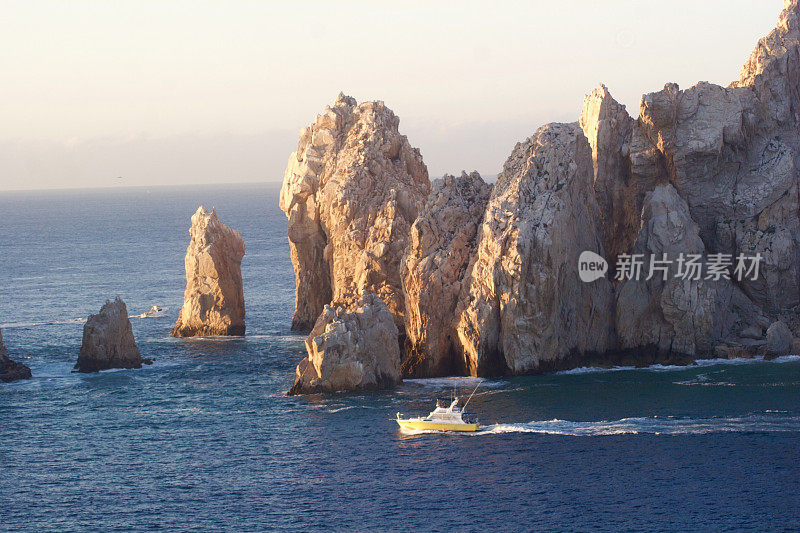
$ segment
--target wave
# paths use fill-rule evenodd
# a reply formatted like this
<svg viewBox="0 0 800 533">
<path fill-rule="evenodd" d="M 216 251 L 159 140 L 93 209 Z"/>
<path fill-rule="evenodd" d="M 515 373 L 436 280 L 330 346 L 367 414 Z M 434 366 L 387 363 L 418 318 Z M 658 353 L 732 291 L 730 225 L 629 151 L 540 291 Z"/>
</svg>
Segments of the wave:
<svg viewBox="0 0 800 533">
<path fill-rule="evenodd" d="M 75 323 L 77 324 L 86 322 L 88 318 L 82 317 L 77 318 L 61 319 L 51 321 L 33 322 L 17 322 L 0 324 L 0 329 L 11 328 L 23 328 L 55 325 Z"/>
<path fill-rule="evenodd" d="M 326 411 L 331 414 L 346 411 L 357 408 L 355 407 L 357 406 L 343 406 L 345 407 L 331 408 Z"/>
<path fill-rule="evenodd" d="M 474 387 L 480 382 L 482 388 L 495 388 L 504 386 L 507 382 L 500 380 L 489 380 L 484 378 L 472 377 L 443 377 L 439 378 L 424 378 L 404 379 L 403 383 L 425 387 L 438 388 L 467 387 Z"/>
<path fill-rule="evenodd" d="M 553 372 L 552 375 L 578 375 L 582 374 L 640 370 L 645 370 L 662 372 L 671 371 L 680 371 L 718 365 L 738 365 L 760 363 L 787 363 L 800 361 L 800 355 L 786 355 L 769 360 L 765 360 L 764 356 L 755 356 L 751 358 L 736 358 L 728 359 L 724 358 L 698 359 L 691 364 L 687 365 L 672 365 L 656 364 L 644 367 L 626 366 L 617 366 L 605 368 L 588 366 Z"/>
<path fill-rule="evenodd" d="M 708 418 L 642 417 L 628 418 L 612 421 L 571 421 L 556 419 L 523 423 L 496 424 L 488 426 L 472 435 L 484 435 L 514 433 L 530 433 L 575 436 L 631 435 L 642 434 L 667 435 L 693 435 L 722 432 L 758 432 L 762 433 L 783 432 L 800 432 L 800 417 L 792 416 L 781 416 L 749 415 L 741 417 Z"/>
</svg>

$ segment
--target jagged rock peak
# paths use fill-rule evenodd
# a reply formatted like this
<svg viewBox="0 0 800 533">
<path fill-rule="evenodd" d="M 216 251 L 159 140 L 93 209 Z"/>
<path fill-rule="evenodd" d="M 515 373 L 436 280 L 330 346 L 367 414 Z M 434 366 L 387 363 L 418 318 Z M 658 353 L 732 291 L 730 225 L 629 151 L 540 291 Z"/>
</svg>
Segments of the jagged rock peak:
<svg viewBox="0 0 800 533">
<path fill-rule="evenodd" d="M 144 362 L 136 345 L 126 305 L 118 296 L 114 301 L 106 301 L 98 314 L 90 315 L 84 326 L 82 343 L 75 369 L 80 372 L 93 372 L 113 368 L 140 368 Z"/>
<path fill-rule="evenodd" d="M 309 330 L 325 305 L 332 302 L 348 305 L 357 301 L 363 291 L 376 293 L 386 304 L 401 326 L 404 306 L 401 284 L 401 260 L 407 245 L 410 227 L 428 196 L 430 185 L 426 168 L 421 155 L 398 130 L 399 118 L 380 101 L 357 104 L 353 98 L 341 94 L 334 103 L 309 126 L 301 130 L 297 151 L 290 156 L 280 196 L 280 206 L 289 219 L 289 236 L 291 255 L 296 277 L 296 298 L 292 329 Z"/>
<path fill-rule="evenodd" d="M 630 146 L 634 121 L 627 112 L 625 106 L 615 100 L 605 85 L 601 85 L 585 97 L 579 124 L 591 147 L 594 176 L 594 189 L 601 216 L 603 246 L 607 257 L 613 264 L 618 255 L 631 247 L 638 231 L 643 192 L 640 187 L 641 183 L 631 181 Z"/>
<path fill-rule="evenodd" d="M 31 378 L 31 373 L 30 368 L 23 364 L 10 359 L 3 343 L 2 332 L 0 332 L 0 382 L 9 382 L 18 380 Z"/>
<path fill-rule="evenodd" d="M 606 277 L 584 284 L 578 277 L 577 267 L 579 255 L 584 251 L 603 254 L 601 239 L 598 233 L 599 210 L 594 198 L 591 148 L 577 123 L 545 125 L 523 143 L 518 143 L 507 160 L 494 188 L 478 233 L 477 250 L 460 298 L 456 329 L 462 357 L 463 371 L 474 376 L 504 372 L 519 373 L 538 371 L 561 366 L 569 356 L 590 352 L 604 352 L 614 346 L 612 289 Z"/>
<path fill-rule="evenodd" d="M 223 335 L 245 335 L 245 308 L 241 270 L 241 264 L 245 251 L 244 242 L 239 232 L 228 227 L 220 221 L 214 207 L 210 213 L 201 205 L 191 218 L 190 242 L 185 256 L 186 286 L 183 305 L 177 322 L 171 334 L 177 337 Z"/>
<path fill-rule="evenodd" d="M 404 376 L 415 377 L 452 374 L 455 370 L 453 343 L 455 336 L 454 314 L 468 265 L 475 249 L 475 237 L 486 207 L 492 187 L 484 181 L 477 172 L 463 173 L 458 177 L 448 175 L 434 181 L 432 190 L 423 209 L 411 228 L 411 236 L 403 272 L 403 285 L 406 302 L 405 322 L 408 348 L 403 361 Z"/>
<path fill-rule="evenodd" d="M 754 86 L 758 84 L 758 78 L 765 73 L 771 77 L 777 73 L 770 73 L 772 69 L 788 75 L 787 66 L 797 69 L 798 55 L 798 43 L 800 39 L 800 3 L 796 0 L 784 0 L 784 8 L 780 15 L 776 28 L 766 36 L 759 40 L 753 52 L 741 69 L 740 79 L 731 86 Z"/>
<path fill-rule="evenodd" d="M 348 309 L 326 305 L 305 342 L 308 355 L 297 365 L 295 382 L 288 394 L 292 395 L 320 392 L 332 392 L 348 390 L 385 388 L 396 385 L 401 381 L 398 331 L 391 313 L 380 298 L 370 293 L 364 293 L 359 300 Z"/>
</svg>

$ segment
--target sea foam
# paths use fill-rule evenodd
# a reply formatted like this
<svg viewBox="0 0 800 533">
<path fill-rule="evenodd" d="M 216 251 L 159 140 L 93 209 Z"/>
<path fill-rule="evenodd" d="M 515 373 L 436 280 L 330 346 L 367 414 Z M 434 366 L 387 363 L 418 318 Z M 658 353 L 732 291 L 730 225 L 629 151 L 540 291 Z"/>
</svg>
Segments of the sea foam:
<svg viewBox="0 0 800 533">
<path fill-rule="evenodd" d="M 523 423 L 503 423 L 487 426 L 474 435 L 484 435 L 514 433 L 532 433 L 574 436 L 593 436 L 639 434 L 674 435 L 691 434 L 701 434 L 721 432 L 800 432 L 800 417 L 769 414 L 755 414 L 741 417 L 697 418 L 655 417 L 641 417 L 625 418 L 613 421 L 571 421 L 556 419 Z"/>
</svg>

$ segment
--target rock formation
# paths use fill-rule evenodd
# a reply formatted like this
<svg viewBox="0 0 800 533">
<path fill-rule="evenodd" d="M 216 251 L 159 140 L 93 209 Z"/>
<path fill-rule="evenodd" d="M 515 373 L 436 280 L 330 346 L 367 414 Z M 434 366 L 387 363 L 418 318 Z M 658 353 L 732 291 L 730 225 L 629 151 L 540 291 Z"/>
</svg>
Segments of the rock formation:
<svg viewBox="0 0 800 533">
<path fill-rule="evenodd" d="M 794 347 L 793 336 L 787 325 L 780 321 L 776 321 L 768 327 L 766 334 L 766 348 L 767 356 L 778 356 L 792 354 Z"/>
<path fill-rule="evenodd" d="M 434 181 L 432 190 L 425 206 L 411 228 L 409 247 L 403 270 L 403 285 L 406 306 L 405 321 L 408 350 L 403 362 L 404 375 L 410 377 L 448 375 L 454 372 L 454 359 L 453 340 L 456 336 L 454 318 L 462 283 L 475 247 L 475 236 L 484 214 L 492 187 L 485 183 L 476 171 L 468 175 L 464 172 L 460 177 L 448 176 Z"/>
<path fill-rule="evenodd" d="M 392 314 L 382 300 L 374 294 L 364 293 L 358 302 L 348 309 L 326 305 L 306 341 L 308 356 L 301 361 L 296 370 L 296 381 L 289 394 L 382 388 L 395 385 L 401 381 L 398 333 Z"/>
<path fill-rule="evenodd" d="M 592 251 L 603 256 L 599 208 L 594 198 L 591 148 L 577 124 L 551 124 L 541 128 L 533 137 L 517 145 L 506 162 L 492 193 L 478 236 L 477 250 L 461 298 L 458 321 L 456 328 L 463 355 L 463 370 L 470 375 L 504 372 L 520 373 L 544 370 L 560 366 L 562 360 L 571 355 L 604 352 L 614 347 L 613 314 L 613 291 L 607 279 L 602 278 L 590 283 L 581 283 L 577 270 L 578 258 L 582 251 Z"/>
<path fill-rule="evenodd" d="M 340 94 L 335 103 L 310 126 L 301 131 L 297 151 L 290 156 L 280 196 L 280 206 L 289 219 L 289 236 L 291 255 L 296 277 L 296 300 L 292 329 L 309 330 L 327 303 L 347 306 L 357 301 L 363 291 L 375 293 L 385 302 L 400 327 L 403 323 L 404 303 L 401 285 L 401 261 L 409 239 L 410 228 L 431 190 L 427 170 L 420 154 L 398 130 L 399 119 L 381 102 L 356 103 L 353 98 Z"/>
<path fill-rule="evenodd" d="M 578 124 L 548 124 L 513 149 L 489 197 L 477 176 L 448 177 L 436 184 L 423 209 L 421 204 L 429 186 L 420 156 L 396 131 L 396 117 L 379 103 L 358 105 L 343 96 L 309 129 L 303 130 L 297 154 L 291 156 L 280 201 L 289 218 L 289 233 L 298 285 L 294 327 L 308 326 L 327 301 L 348 303 L 365 288 L 381 296 L 404 331 L 405 375 L 528 373 L 597 361 L 642 364 L 707 356 L 773 356 L 793 350 L 800 327 L 800 40 L 800 2 L 787 0 L 777 27 L 757 45 L 737 81 L 726 88 L 703 81 L 685 91 L 672 83 L 642 97 L 638 119 L 633 119 L 603 85 L 587 95 Z M 611 265 L 605 277 L 584 283 L 578 276 L 578 258 L 585 250 L 605 257 Z M 639 255 L 644 265 L 640 279 L 617 279 L 619 258 Z M 698 255 L 703 269 L 699 278 L 680 276 L 680 256 Z M 736 274 L 738 257 L 761 258 L 757 275 Z M 708 276 L 711 258 L 729 263 L 722 276 Z M 648 273 L 651 259 L 665 259 L 669 262 L 664 272 Z"/>
<path fill-rule="evenodd" d="M 75 369 L 79 372 L 89 373 L 114 368 L 141 368 L 142 364 L 150 361 L 143 360 L 136 345 L 125 303 L 118 297 L 112 302 L 107 300 L 98 314 L 90 315 L 84 327 L 82 344 Z"/>
<path fill-rule="evenodd" d="M 30 368 L 23 364 L 10 359 L 8 355 L 2 339 L 2 334 L 0 331 L 0 382 L 9 382 L 22 379 L 27 379 L 31 378 L 31 373 Z"/>
<path fill-rule="evenodd" d="M 714 315 L 715 289 L 712 283 L 690 278 L 676 277 L 679 267 L 677 263 L 664 263 L 665 272 L 654 270 L 651 277 L 649 270 L 650 262 L 681 255 L 704 254 L 705 250 L 697 225 L 690 217 L 688 207 L 672 185 L 664 184 L 657 187 L 646 196 L 642 216 L 642 228 L 631 253 L 642 255 L 644 267 L 640 278 L 627 280 L 619 286 L 616 310 L 616 323 L 620 349 L 624 350 L 637 349 L 657 350 L 663 353 L 675 352 L 692 355 L 710 349 Z"/>
<path fill-rule="evenodd" d="M 605 86 L 601 85 L 585 97 L 579 124 L 591 147 L 592 155 L 595 196 L 600 210 L 603 246 L 607 257 L 614 265 L 617 256 L 631 249 L 640 227 L 640 214 L 645 191 L 652 188 L 655 182 L 643 183 L 640 175 L 636 181 L 632 181 L 629 154 L 634 120 L 628 115 L 625 106 L 616 101 Z"/>
<path fill-rule="evenodd" d="M 191 219 L 190 240 L 185 259 L 185 266 L 187 283 L 184 296 L 184 302 L 177 322 L 171 334 L 178 337 L 224 335 L 245 335 L 245 309 L 241 270 L 241 264 L 245 251 L 244 243 L 239 233 L 220 222 L 214 209 L 209 213 L 201 205 Z"/>
</svg>

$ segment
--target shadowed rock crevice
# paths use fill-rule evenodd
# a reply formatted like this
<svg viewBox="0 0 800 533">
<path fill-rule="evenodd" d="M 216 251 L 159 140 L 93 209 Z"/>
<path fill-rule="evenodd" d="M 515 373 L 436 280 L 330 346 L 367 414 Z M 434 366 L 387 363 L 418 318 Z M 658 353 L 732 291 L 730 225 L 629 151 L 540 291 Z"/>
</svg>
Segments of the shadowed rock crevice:
<svg viewBox="0 0 800 533">
<path fill-rule="evenodd" d="M 451 374 L 456 365 L 453 341 L 457 335 L 453 318 L 469 263 L 475 249 L 477 229 L 482 220 L 492 187 L 484 182 L 477 172 L 456 177 L 448 175 L 434 181 L 432 190 L 423 209 L 411 228 L 410 240 L 403 271 L 403 286 L 406 306 L 405 323 L 407 346 L 403 362 L 403 372 L 406 377 L 440 376 Z"/>
</svg>

